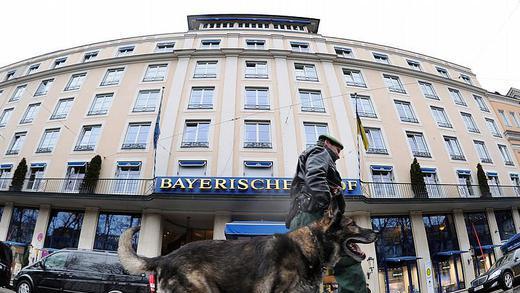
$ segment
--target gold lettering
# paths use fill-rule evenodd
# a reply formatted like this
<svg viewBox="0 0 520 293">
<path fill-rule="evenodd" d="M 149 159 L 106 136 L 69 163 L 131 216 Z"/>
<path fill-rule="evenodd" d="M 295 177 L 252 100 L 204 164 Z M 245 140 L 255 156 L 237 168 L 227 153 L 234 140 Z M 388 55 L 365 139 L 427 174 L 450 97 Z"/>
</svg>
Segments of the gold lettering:
<svg viewBox="0 0 520 293">
<path fill-rule="evenodd" d="M 347 184 L 346 186 L 345 182 L 341 181 L 341 186 L 343 191 L 347 188 Z"/>
<path fill-rule="evenodd" d="M 271 179 L 267 179 L 266 182 L 266 188 L 264 189 L 269 190 L 273 189 L 278 190 L 280 189 L 280 184 L 278 183 L 280 183 L 278 179 L 274 180 L 274 188 L 270 188 L 272 187 L 272 182 L 271 182 L 272 180 Z"/>
<path fill-rule="evenodd" d="M 291 186 L 290 187 L 292 180 L 285 180 L 284 178 L 283 183 L 283 190 L 290 190 Z"/>
<path fill-rule="evenodd" d="M 172 180 L 169 178 L 161 178 L 161 183 L 160 188 L 163 189 L 167 189 L 172 187 Z"/>
<path fill-rule="evenodd" d="M 193 189 L 194 182 L 195 183 L 196 183 L 198 179 L 197 178 L 191 179 L 193 178 L 185 178 L 188 183 L 188 189 Z"/>
<path fill-rule="evenodd" d="M 181 178 L 178 178 L 176 182 L 173 186 L 172 189 L 178 188 L 181 187 L 179 188 L 184 189 L 186 188 Z"/>
<path fill-rule="evenodd" d="M 238 182 L 238 190 L 247 190 L 249 188 L 248 183 L 246 179 L 239 179 Z"/>
<path fill-rule="evenodd" d="M 211 189 L 211 179 L 207 178 L 202 178 L 204 179 L 200 179 L 200 189 L 202 190 L 207 189 Z"/>
<path fill-rule="evenodd" d="M 226 185 L 225 187 L 226 181 L 225 179 L 215 179 L 215 187 L 216 191 L 218 189 L 228 190 L 227 189 Z"/>
<path fill-rule="evenodd" d="M 230 179 L 230 185 L 229 189 L 235 189 L 235 179 Z"/>
<path fill-rule="evenodd" d="M 348 181 L 348 190 L 351 191 L 355 190 L 357 187 L 357 181 Z"/>
<path fill-rule="evenodd" d="M 255 179 L 251 181 L 251 186 L 253 190 L 260 190 L 265 188 L 262 187 L 257 187 L 255 184 L 255 183 L 263 181 L 260 179 Z"/>
</svg>

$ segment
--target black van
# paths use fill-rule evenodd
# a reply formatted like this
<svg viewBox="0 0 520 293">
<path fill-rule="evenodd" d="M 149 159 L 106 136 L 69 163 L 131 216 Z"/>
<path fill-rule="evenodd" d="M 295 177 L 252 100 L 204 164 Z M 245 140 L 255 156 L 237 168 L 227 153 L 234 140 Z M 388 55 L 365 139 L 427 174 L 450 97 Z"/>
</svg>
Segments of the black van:
<svg viewBox="0 0 520 293">
<path fill-rule="evenodd" d="M 79 250 L 64 249 L 56 252 L 30 266 L 23 268 L 15 277 L 13 281 L 13 286 L 18 293 L 31 293 L 35 292 L 39 293 L 50 292 L 75 292 L 104 293 L 115 292 L 119 293 L 123 292 L 128 293 L 151 293 L 147 277 L 144 275 L 129 275 L 123 268 L 116 253 L 99 251 Z"/>
</svg>

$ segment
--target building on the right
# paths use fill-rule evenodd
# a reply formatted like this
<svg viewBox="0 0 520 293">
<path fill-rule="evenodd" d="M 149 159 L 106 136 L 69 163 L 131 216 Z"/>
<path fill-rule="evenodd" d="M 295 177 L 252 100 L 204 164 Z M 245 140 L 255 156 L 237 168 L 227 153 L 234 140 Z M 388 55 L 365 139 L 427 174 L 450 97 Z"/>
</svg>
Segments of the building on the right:
<svg viewBox="0 0 520 293">
<path fill-rule="evenodd" d="M 510 143 L 512 147 L 514 155 L 518 159 L 520 159 L 520 90 L 516 88 L 511 88 L 506 95 L 502 95 L 497 92 L 493 93 L 489 93 L 488 98 L 489 96 L 490 103 L 498 118 L 500 124 L 503 130 L 503 135 Z M 501 148 L 500 151 L 503 158 L 510 158 L 507 160 L 512 162 L 506 148 Z"/>
</svg>

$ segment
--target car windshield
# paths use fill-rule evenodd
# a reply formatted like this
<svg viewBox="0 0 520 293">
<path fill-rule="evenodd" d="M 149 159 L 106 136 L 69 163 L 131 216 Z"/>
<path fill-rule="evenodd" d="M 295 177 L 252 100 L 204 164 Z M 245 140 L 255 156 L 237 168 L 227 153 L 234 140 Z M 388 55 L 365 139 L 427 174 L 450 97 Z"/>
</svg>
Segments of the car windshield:
<svg viewBox="0 0 520 293">
<path fill-rule="evenodd" d="M 508 253 L 499 259 L 490 267 L 490 271 L 495 269 L 496 268 L 501 266 L 507 262 L 509 262 L 512 258 L 514 254 L 515 253 Z"/>
</svg>

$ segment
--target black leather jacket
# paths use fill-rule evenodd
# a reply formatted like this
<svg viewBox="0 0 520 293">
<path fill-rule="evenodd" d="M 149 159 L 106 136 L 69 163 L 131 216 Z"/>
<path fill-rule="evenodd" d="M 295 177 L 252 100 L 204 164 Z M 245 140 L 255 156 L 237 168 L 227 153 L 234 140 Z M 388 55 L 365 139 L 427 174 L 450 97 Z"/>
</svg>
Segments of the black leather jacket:
<svg viewBox="0 0 520 293">
<path fill-rule="evenodd" d="M 304 151 L 299 157 L 295 176 L 292 181 L 290 194 L 291 198 L 291 207 L 288 215 L 286 219 L 286 225 L 289 227 L 291 221 L 299 211 L 310 212 L 324 211 L 328 207 L 334 191 L 337 187 L 341 187 L 341 178 L 336 168 L 335 161 L 339 158 L 332 151 L 320 144 L 319 144 Z M 344 201 L 342 196 L 340 196 L 341 201 L 340 206 L 344 207 Z"/>
</svg>

